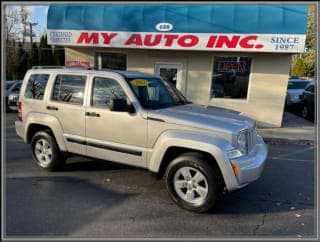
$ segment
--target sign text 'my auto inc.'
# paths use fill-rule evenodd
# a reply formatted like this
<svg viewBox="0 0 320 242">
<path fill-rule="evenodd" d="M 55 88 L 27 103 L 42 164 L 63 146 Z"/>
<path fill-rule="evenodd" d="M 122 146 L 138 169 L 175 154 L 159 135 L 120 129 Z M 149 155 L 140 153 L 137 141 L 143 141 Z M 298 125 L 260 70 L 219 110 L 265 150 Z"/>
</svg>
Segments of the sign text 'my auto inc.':
<svg viewBox="0 0 320 242">
<path fill-rule="evenodd" d="M 107 32 L 103 31 L 59 30 L 48 30 L 48 44 L 54 45 L 77 46 L 121 47 L 128 48 L 161 49 L 166 49 L 203 50 L 228 51 L 281 52 L 304 52 L 305 35 L 271 34 L 219 34 L 197 33 L 179 33 L 139 32 Z"/>
</svg>

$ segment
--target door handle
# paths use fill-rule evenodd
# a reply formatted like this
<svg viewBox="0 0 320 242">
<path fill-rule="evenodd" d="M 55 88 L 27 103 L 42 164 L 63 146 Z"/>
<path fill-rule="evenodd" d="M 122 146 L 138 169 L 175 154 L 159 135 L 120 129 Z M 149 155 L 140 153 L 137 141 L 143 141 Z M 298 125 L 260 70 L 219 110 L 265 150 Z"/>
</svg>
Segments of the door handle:
<svg viewBox="0 0 320 242">
<path fill-rule="evenodd" d="M 96 117 L 100 117 L 100 114 L 93 112 L 86 112 L 85 115 L 87 116 Z"/>
<path fill-rule="evenodd" d="M 54 106 L 47 106 L 46 108 L 49 110 L 56 110 L 57 112 L 58 108 Z"/>
</svg>

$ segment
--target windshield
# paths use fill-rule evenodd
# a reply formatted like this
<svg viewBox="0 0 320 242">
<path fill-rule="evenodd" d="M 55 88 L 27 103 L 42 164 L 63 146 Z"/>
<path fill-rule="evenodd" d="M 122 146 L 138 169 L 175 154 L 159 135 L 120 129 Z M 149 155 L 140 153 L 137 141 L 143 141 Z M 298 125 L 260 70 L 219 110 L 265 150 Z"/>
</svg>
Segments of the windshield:
<svg viewBox="0 0 320 242">
<path fill-rule="evenodd" d="M 175 105 L 182 105 L 190 103 L 172 84 L 168 82 L 155 77 L 156 78 L 143 78 L 139 79 L 135 78 L 127 78 L 127 81 L 132 89 L 139 100 L 141 105 L 146 109 L 156 109 L 174 106 Z"/>
<path fill-rule="evenodd" d="M 6 82 L 6 90 L 8 90 L 14 83 L 15 82 Z"/>
<path fill-rule="evenodd" d="M 309 81 L 294 82 L 290 81 L 288 83 L 288 89 L 304 89 L 309 82 Z"/>
</svg>

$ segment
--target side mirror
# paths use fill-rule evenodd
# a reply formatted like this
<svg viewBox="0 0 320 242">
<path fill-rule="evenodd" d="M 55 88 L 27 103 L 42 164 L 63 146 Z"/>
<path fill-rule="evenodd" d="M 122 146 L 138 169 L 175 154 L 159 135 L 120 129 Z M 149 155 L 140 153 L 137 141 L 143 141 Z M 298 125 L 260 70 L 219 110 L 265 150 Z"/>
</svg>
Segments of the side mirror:
<svg viewBox="0 0 320 242">
<path fill-rule="evenodd" d="M 128 104 L 126 99 L 111 99 L 109 105 L 110 111 L 125 112 L 134 113 L 135 111 L 135 110 L 132 104 Z"/>
</svg>

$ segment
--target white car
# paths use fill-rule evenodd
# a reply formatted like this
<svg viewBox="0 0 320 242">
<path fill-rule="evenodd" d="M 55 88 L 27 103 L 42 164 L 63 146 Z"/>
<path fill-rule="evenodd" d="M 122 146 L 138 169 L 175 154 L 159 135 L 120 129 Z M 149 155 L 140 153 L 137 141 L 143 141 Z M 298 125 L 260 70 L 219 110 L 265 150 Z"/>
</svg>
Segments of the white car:
<svg viewBox="0 0 320 242">
<path fill-rule="evenodd" d="M 289 79 L 288 84 L 286 99 L 286 105 L 289 106 L 293 104 L 296 104 L 301 103 L 300 95 L 302 94 L 307 84 L 311 82 L 310 81 L 303 79 Z"/>
</svg>

